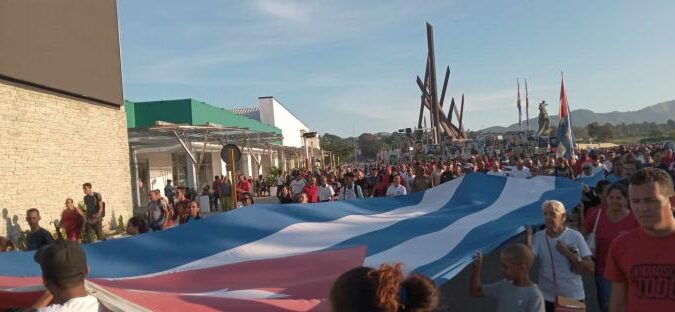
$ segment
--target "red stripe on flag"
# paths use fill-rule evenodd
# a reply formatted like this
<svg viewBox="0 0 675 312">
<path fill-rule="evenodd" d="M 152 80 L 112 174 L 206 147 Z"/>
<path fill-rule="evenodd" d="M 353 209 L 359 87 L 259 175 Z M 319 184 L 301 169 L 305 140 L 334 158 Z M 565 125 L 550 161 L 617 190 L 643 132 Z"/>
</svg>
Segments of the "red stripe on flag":
<svg viewBox="0 0 675 312">
<path fill-rule="evenodd" d="M 569 116 L 569 109 L 564 84 L 564 79 L 561 79 L 561 83 L 560 104 L 560 115 L 559 115 L 561 119 Z"/>
<path fill-rule="evenodd" d="M 165 311 L 183 311 L 195 309 L 238 311 L 278 311 L 282 309 L 290 311 L 305 311 L 323 307 L 333 282 L 338 276 L 349 269 L 363 265 L 366 247 L 354 248 L 311 253 L 292 257 L 244 262 L 225 266 L 172 273 L 159 276 L 120 280 L 91 279 L 91 281 L 127 300 L 152 310 Z M 245 290 L 268 290 L 288 297 L 273 299 L 233 299 L 214 296 L 207 293 L 226 289 L 230 291 Z"/>
<path fill-rule="evenodd" d="M 6 291 L 6 289 L 15 288 L 35 286 L 42 286 L 42 279 L 37 277 L 14 277 L 0 276 L 0 310 L 12 308 L 24 308 L 31 305 L 42 295 L 44 291 Z"/>
</svg>

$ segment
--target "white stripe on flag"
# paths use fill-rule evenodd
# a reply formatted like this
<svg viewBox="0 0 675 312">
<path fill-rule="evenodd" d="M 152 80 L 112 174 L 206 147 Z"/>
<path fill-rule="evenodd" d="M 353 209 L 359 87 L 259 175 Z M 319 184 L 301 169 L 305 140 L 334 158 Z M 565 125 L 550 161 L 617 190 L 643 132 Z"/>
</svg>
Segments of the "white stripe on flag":
<svg viewBox="0 0 675 312">
<path fill-rule="evenodd" d="M 354 237 L 382 229 L 404 220 L 421 216 L 439 210 L 451 200 L 462 181 L 462 177 L 438 186 L 425 192 L 421 201 L 417 205 L 406 206 L 383 213 L 372 215 L 349 215 L 330 222 L 303 222 L 293 224 L 262 239 L 209 256 L 166 271 L 141 276 L 143 277 L 155 276 L 195 269 L 200 269 L 231 264 L 248 261 L 286 257 L 317 251 L 324 249 Z M 121 280 L 129 278 L 113 278 L 109 280 Z M 350 204 L 346 202 L 341 204 Z"/>
<path fill-rule="evenodd" d="M 365 261 L 365 265 L 377 267 L 384 262 L 402 262 L 407 272 L 419 267 L 431 263 L 445 256 L 459 244 L 471 230 L 483 224 L 496 220 L 509 213 L 535 201 L 539 200 L 543 193 L 555 189 L 555 177 L 546 177 L 540 176 L 530 179 L 507 178 L 507 182 L 498 198 L 489 206 L 482 210 L 464 217 L 460 219 L 439 231 L 415 237 L 392 248 L 367 257 Z"/>
</svg>

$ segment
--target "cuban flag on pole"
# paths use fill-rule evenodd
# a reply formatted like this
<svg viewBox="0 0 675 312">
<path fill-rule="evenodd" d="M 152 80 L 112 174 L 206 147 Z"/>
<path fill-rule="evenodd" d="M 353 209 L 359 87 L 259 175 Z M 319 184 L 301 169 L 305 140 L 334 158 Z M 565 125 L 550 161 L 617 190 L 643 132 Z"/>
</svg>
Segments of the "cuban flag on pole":
<svg viewBox="0 0 675 312">
<path fill-rule="evenodd" d="M 559 121 L 557 137 L 556 152 L 556 157 L 563 157 L 570 160 L 575 146 L 575 144 L 572 129 L 569 107 L 564 85 L 564 79 L 561 72 L 561 84 Z"/>
<path fill-rule="evenodd" d="M 543 223 L 541 208 L 543 200 L 560 199 L 569 210 L 580 202 L 582 185 L 566 178 L 539 176 L 529 179 L 507 178 L 474 173 L 453 180 L 423 192 L 398 197 L 376 198 L 313 204 L 290 204 L 254 205 L 219 214 L 162 231 L 83 245 L 91 271 L 87 282 L 99 300 L 118 311 L 329 311 L 327 299 L 333 281 L 348 269 L 364 265 L 374 267 L 384 263 L 402 263 L 407 271 L 419 272 L 442 284 L 455 276 L 472 262 L 476 250 L 488 253 L 524 230 L 524 224 L 535 225 Z M 33 261 L 34 252 L 9 252 L 0 254 L 0 309 L 30 305 L 44 292 L 39 265 Z"/>
</svg>

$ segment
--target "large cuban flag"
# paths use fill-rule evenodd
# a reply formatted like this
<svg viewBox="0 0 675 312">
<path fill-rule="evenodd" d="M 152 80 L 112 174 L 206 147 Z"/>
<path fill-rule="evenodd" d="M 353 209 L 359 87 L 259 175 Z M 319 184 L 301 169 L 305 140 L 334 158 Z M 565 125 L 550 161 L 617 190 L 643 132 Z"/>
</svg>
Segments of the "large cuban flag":
<svg viewBox="0 0 675 312">
<path fill-rule="evenodd" d="M 564 85 L 564 79 L 561 78 L 560 108 L 559 116 L 560 118 L 557 130 L 556 149 L 556 156 L 570 159 L 574 149 L 575 145 L 572 129 L 569 107 Z"/>
<path fill-rule="evenodd" d="M 346 270 L 361 265 L 376 266 L 384 262 L 402 262 L 407 270 L 423 273 L 440 284 L 452 278 L 472 262 L 475 251 L 489 252 L 510 238 L 523 231 L 526 224 L 542 224 L 543 218 L 540 208 L 543 200 L 560 199 L 569 209 L 580 201 L 582 184 L 563 178 L 538 176 L 528 180 L 491 176 L 475 173 L 456 179 L 424 192 L 401 197 L 379 198 L 316 204 L 256 205 L 221 214 L 164 231 L 85 245 L 91 272 L 88 281 L 128 310 L 185 311 L 327 311 L 327 294 L 333 281 Z M 0 255 L 0 308 L 27 304 L 40 295 L 40 269 L 32 260 L 33 252 L 13 252 Z"/>
</svg>

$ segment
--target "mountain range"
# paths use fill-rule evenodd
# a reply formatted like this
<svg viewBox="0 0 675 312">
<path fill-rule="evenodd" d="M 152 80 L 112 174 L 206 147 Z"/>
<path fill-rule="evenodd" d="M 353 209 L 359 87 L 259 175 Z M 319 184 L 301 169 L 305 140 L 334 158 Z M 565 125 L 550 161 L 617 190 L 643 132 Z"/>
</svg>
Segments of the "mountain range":
<svg viewBox="0 0 675 312">
<path fill-rule="evenodd" d="M 573 127 L 582 127 L 594 122 L 603 125 L 607 123 L 612 124 L 619 124 L 623 123 L 628 124 L 642 123 L 644 122 L 665 123 L 670 119 L 675 120 L 675 100 L 671 100 L 646 107 L 636 111 L 620 112 L 616 111 L 604 113 L 596 113 L 587 109 L 579 109 L 571 111 L 571 119 Z M 503 133 L 509 131 L 515 131 L 519 130 L 519 124 L 515 123 L 507 127 L 499 126 L 487 127 L 480 132 Z M 556 110 L 554 105 L 549 105 L 548 107 L 550 122 L 550 126 L 557 126 L 559 120 L 558 115 L 551 115 L 552 107 Z M 530 118 L 530 128 L 534 130 L 538 130 L 538 117 Z M 539 113 L 535 105 L 535 112 L 530 112 L 538 116 Z M 522 124 L 525 125 L 525 119 Z"/>
</svg>

